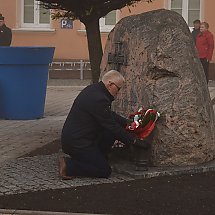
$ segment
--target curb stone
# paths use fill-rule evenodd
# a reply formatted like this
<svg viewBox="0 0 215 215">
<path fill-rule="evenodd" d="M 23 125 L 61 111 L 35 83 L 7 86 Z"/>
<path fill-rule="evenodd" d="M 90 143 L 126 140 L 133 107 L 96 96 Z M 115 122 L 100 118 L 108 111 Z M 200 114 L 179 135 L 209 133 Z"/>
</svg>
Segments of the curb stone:
<svg viewBox="0 0 215 215">
<path fill-rule="evenodd" d="M 44 211 L 38 211 L 22 210 L 16 210 L 4 209 L 0 209 L 0 215 L 15 215 L 13 214 L 21 215 L 91 215 L 91 214 L 85 213 L 72 213 L 60 212 Z M 102 215 L 100 214 L 93 214 L 94 215 Z"/>
<path fill-rule="evenodd" d="M 134 164 L 124 163 L 119 163 L 114 165 L 113 168 L 118 174 L 122 174 L 124 175 L 131 176 L 137 179 L 138 178 L 150 178 L 164 176 L 180 175 L 191 174 L 191 175 L 194 174 L 208 172 L 215 171 L 215 160 L 213 160 L 206 163 L 199 165 L 192 166 L 176 167 L 149 167 L 147 171 L 137 171 L 135 170 L 135 166 Z"/>
</svg>

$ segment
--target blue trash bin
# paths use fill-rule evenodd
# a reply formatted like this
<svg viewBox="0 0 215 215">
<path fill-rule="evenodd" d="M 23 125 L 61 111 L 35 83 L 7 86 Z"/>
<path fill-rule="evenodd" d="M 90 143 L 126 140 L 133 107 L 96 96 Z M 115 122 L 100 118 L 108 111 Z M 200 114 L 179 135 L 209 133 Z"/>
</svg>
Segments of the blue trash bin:
<svg viewBox="0 0 215 215">
<path fill-rule="evenodd" d="M 47 84 L 48 76 L 48 68 L 53 59 L 54 51 L 55 47 L 0 47 L 0 119 L 21 120 L 26 120 L 42 118 L 44 114 L 45 101 Z"/>
</svg>

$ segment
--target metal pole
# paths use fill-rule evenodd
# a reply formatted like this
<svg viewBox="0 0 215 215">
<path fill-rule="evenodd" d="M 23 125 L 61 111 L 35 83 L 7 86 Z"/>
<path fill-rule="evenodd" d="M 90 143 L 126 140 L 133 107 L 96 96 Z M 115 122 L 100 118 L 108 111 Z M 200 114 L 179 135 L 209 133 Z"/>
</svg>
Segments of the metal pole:
<svg viewBox="0 0 215 215">
<path fill-rule="evenodd" d="M 83 67 L 83 60 L 80 60 L 80 79 L 83 80 L 84 79 L 84 75 L 83 72 L 84 74 Z"/>
</svg>

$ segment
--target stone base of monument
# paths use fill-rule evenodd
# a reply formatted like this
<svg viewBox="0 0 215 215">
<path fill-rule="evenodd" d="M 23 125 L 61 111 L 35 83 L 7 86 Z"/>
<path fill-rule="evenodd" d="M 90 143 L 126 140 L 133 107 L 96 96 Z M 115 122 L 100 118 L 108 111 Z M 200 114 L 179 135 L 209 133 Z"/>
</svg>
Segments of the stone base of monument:
<svg viewBox="0 0 215 215">
<path fill-rule="evenodd" d="M 119 160 L 117 161 L 112 163 L 112 168 L 114 172 L 130 176 L 136 178 L 149 178 L 161 176 L 181 175 L 188 174 L 190 175 L 200 173 L 212 171 L 215 171 L 215 160 L 205 163 L 201 165 L 188 166 L 178 167 L 177 166 L 171 167 L 160 167 L 150 166 L 142 168 L 138 168 L 135 162 L 126 160 Z"/>
</svg>

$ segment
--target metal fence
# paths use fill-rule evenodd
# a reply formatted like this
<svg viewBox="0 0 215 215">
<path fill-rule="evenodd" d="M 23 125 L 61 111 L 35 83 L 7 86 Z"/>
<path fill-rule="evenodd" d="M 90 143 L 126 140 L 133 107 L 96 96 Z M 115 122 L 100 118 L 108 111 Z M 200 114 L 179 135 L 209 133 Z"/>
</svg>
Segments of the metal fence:
<svg viewBox="0 0 215 215">
<path fill-rule="evenodd" d="M 79 61 L 54 61 L 50 64 L 49 65 L 49 71 L 79 71 L 80 73 L 80 79 L 83 80 L 84 78 L 84 71 L 91 70 L 90 66 L 90 62 L 88 61 L 81 60 Z"/>
</svg>

